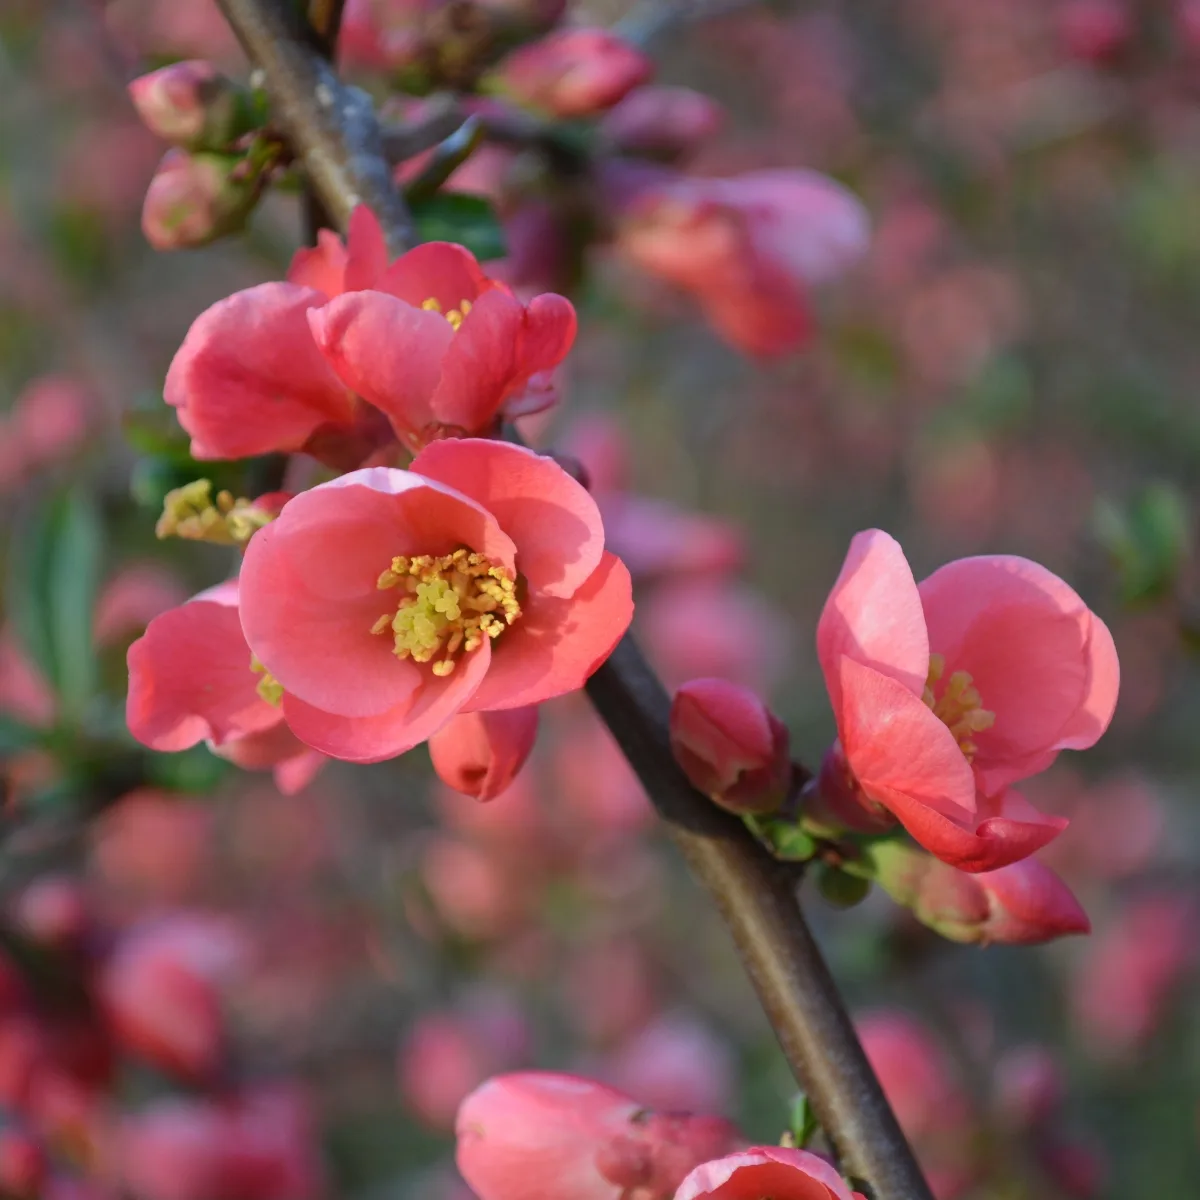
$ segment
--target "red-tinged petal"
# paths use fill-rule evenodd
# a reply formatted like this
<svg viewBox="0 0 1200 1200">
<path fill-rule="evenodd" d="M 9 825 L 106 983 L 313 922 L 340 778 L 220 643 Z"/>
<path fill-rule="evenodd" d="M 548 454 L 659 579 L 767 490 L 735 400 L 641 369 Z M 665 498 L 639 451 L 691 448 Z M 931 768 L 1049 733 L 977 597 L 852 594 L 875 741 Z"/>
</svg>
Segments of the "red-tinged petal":
<svg viewBox="0 0 1200 1200">
<path fill-rule="evenodd" d="M 490 290 L 494 285 L 483 272 L 473 255 L 460 245 L 443 242 L 429 242 L 410 250 L 388 268 L 374 286 L 377 290 L 388 293 L 418 308 L 428 299 L 436 300 L 443 313 L 461 309 L 462 302 L 466 300 L 473 304 L 482 292 Z"/>
<path fill-rule="evenodd" d="M 516 549 L 492 516 L 468 498 L 407 471 L 367 467 L 296 496 L 276 520 L 258 532 L 248 546 L 241 573 L 242 622 L 250 646 L 287 692 L 311 705 L 349 717 L 378 716 L 395 709 L 420 686 L 424 673 L 413 663 L 395 658 L 388 637 L 370 633 L 377 618 L 396 607 L 396 593 L 377 588 L 378 577 L 396 555 L 444 554 L 465 545 L 512 570 Z"/>
<path fill-rule="evenodd" d="M 490 512 L 517 547 L 517 570 L 525 577 L 530 591 L 557 597 L 569 597 L 594 573 L 604 551 L 604 531 L 599 509 L 589 493 L 555 462 L 521 446 L 484 439 L 449 439 L 431 443 L 413 460 L 412 471 L 464 493 Z"/>
<path fill-rule="evenodd" d="M 947 671 L 969 671 L 986 709 L 996 713 L 995 725 L 978 735 L 976 767 L 992 785 L 1021 778 L 1017 765 L 1023 760 L 1037 761 L 1059 747 L 1063 732 L 1087 729 L 1098 737 L 1106 722 L 1101 723 L 1104 708 L 1116 702 L 1116 652 L 1102 653 L 1096 693 L 1092 698 L 1092 638 L 1094 618 L 1078 595 L 1062 580 L 1038 564 L 1014 556 L 982 556 L 949 563 L 921 584 L 920 591 L 930 631 L 931 649 L 945 656 Z M 1072 721 L 1090 704 L 1096 710 L 1074 727 Z M 1099 647 L 1107 644 L 1102 632 Z"/>
<path fill-rule="evenodd" d="M 855 535 L 843 566 L 821 613 L 816 636 L 818 656 L 835 713 L 841 708 L 840 662 L 844 656 L 896 681 L 918 697 L 923 693 L 929 666 L 929 646 L 920 597 L 911 570 L 898 542 L 884 531 L 870 530 Z"/>
<path fill-rule="evenodd" d="M 632 588 L 628 571 L 616 556 L 605 553 L 596 571 L 568 601 L 542 595 L 531 598 L 523 616 L 494 643 L 491 671 L 465 711 L 503 709 L 535 704 L 580 688 L 611 652 L 631 623 L 633 611 Z"/>
<path fill-rule="evenodd" d="M 893 812 L 913 838 L 938 859 L 960 870 L 975 873 L 995 870 L 1027 858 L 1058 836 L 1068 823 L 1064 818 L 1042 814 L 1014 793 L 1007 793 L 996 814 L 984 817 L 971 827 L 970 820 L 965 826 L 893 789 L 880 789 L 874 798 Z"/>
<path fill-rule="evenodd" d="M 1088 917 L 1066 884 L 1051 870 L 1035 859 L 1029 858 L 996 871 L 980 873 L 974 877 L 987 891 L 991 916 L 985 927 L 986 940 L 1008 944 L 1035 944 L 1072 934 L 1087 934 L 1092 930 Z"/>
<path fill-rule="evenodd" d="M 311 336 L 327 364 L 348 387 L 385 413 L 401 436 L 424 429 L 432 419 L 430 401 L 441 377 L 443 357 L 455 334 L 450 324 L 438 314 L 414 307 L 379 291 L 349 292 L 310 314 Z"/>
<path fill-rule="evenodd" d="M 932 809 L 959 820 L 970 821 L 976 808 L 975 780 L 969 764 L 950 731 L 920 699 L 899 682 L 845 656 L 840 661 L 841 710 L 838 728 L 847 762 L 868 797 L 890 808 L 889 800 L 899 793 L 917 806 Z"/>
<path fill-rule="evenodd" d="M 326 303 L 321 292 L 287 283 L 269 283 L 236 293 L 212 306 L 196 319 L 171 364 L 165 384 L 165 401 L 177 409 L 181 426 L 192 436 L 192 456 L 202 459 L 239 458 L 270 452 L 299 450 L 312 433 L 325 424 L 349 424 L 353 418 L 353 397 L 330 369 L 314 342 L 308 324 L 308 312 Z"/>
<path fill-rule="evenodd" d="M 242 632 L 236 605 L 200 597 L 155 617 L 127 653 L 130 678 L 126 712 L 130 732 L 142 743 L 160 751 L 179 751 L 208 739 L 218 746 L 279 724 L 280 712 L 256 693 L 259 677 L 250 670 L 251 653 Z"/>
<path fill-rule="evenodd" d="M 373 288 L 387 269 L 389 256 L 382 229 L 376 216 L 368 206 L 360 204 L 352 211 L 347 232 L 347 257 L 345 273 L 344 291 L 349 292 Z"/>
<path fill-rule="evenodd" d="M 516 365 L 521 379 L 552 369 L 562 362 L 572 347 L 577 333 L 577 319 L 573 305 L 565 298 L 553 293 L 544 293 L 534 297 L 525 309 L 516 355 Z"/>
<path fill-rule="evenodd" d="M 764 1197 L 776 1197 L 780 1200 L 853 1200 L 854 1194 L 831 1165 L 818 1156 L 802 1150 L 772 1146 L 756 1146 L 713 1160 L 694 1169 L 684 1180 L 675 1193 L 675 1200 L 760 1200 Z"/>
<path fill-rule="evenodd" d="M 307 787 L 329 760 L 327 756 L 315 750 L 305 749 L 301 753 L 280 762 L 273 768 L 273 777 L 276 788 L 285 796 L 296 795 Z"/>
<path fill-rule="evenodd" d="M 458 714 L 429 739 L 429 752 L 436 774 L 449 786 L 480 801 L 490 801 L 506 790 L 521 770 L 534 746 L 538 727 L 538 710 L 536 706 L 512 709 Z"/>
<path fill-rule="evenodd" d="M 1106 624 L 1092 613 L 1086 650 L 1089 666 L 1088 680 L 1080 706 L 1058 735 L 1055 747 L 1059 749 L 1084 749 L 1092 746 L 1107 729 L 1114 713 L 1119 691 L 1120 665 L 1112 635 Z"/>
<path fill-rule="evenodd" d="M 486 432 L 495 421 L 503 401 L 520 375 L 516 357 L 524 310 L 520 302 L 506 291 L 496 289 L 482 294 L 465 318 L 445 353 L 440 381 L 431 402 L 435 420 L 444 425 L 457 427 L 472 433 Z"/>
<path fill-rule="evenodd" d="M 487 673 L 491 658 L 491 645 L 486 640 L 477 650 L 459 659 L 456 669 L 449 676 L 439 677 L 426 670 L 422 672 L 422 684 L 408 700 L 385 712 L 365 717 L 346 717 L 325 712 L 285 693 L 283 700 L 284 716 L 290 728 L 306 744 L 332 758 L 361 763 L 379 762 L 402 754 L 425 741 L 456 715 L 474 695 Z"/>
<path fill-rule="evenodd" d="M 300 248 L 295 252 L 286 277 L 288 282 L 298 286 L 315 290 L 331 299 L 346 290 L 344 282 L 348 257 L 346 248 L 337 234 L 330 230 L 321 229 L 318 234 L 317 246 Z"/>
</svg>

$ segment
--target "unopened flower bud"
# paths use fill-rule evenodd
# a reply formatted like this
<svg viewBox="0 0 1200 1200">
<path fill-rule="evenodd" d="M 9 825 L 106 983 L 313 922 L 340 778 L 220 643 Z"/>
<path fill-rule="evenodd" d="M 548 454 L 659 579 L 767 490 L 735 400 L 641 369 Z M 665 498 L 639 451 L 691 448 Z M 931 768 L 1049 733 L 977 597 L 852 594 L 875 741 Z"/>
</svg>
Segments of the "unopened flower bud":
<svg viewBox="0 0 1200 1200">
<path fill-rule="evenodd" d="M 787 795 L 791 774 L 788 731 L 752 690 L 722 679 L 708 678 L 686 682 L 676 694 L 670 713 L 670 742 L 676 759 L 694 786 L 722 806 L 736 812 L 769 812 L 779 807 Z"/>
<path fill-rule="evenodd" d="M 436 772 L 449 787 L 482 801 L 492 800 L 506 790 L 523 766 L 535 743 L 538 724 L 538 706 L 459 714 L 432 736 L 428 742 L 431 759 Z"/>
<path fill-rule="evenodd" d="M 589 116 L 612 107 L 634 88 L 648 80 L 653 72 L 653 63 L 642 51 L 608 31 L 600 29 L 575 29 L 560 31 L 523 47 L 508 58 L 501 68 L 500 88 L 509 98 L 564 118 Z"/>
<path fill-rule="evenodd" d="M 729 1151 L 738 1142 L 735 1128 L 720 1118 L 682 1114 L 659 1115 L 646 1111 L 627 1095 L 590 1079 L 546 1072 L 523 1072 L 492 1078 L 467 1097 L 458 1111 L 458 1169 L 481 1200 L 540 1200 L 547 1195 L 568 1195 L 574 1200 L 617 1200 L 635 1194 L 640 1200 L 669 1200 L 685 1176 L 697 1165 Z"/>
<path fill-rule="evenodd" d="M 201 246 L 240 228 L 258 200 L 262 183 L 261 175 L 255 171 L 241 172 L 242 161 L 232 156 L 204 153 L 191 154 L 172 149 L 164 156 L 147 190 L 142 213 L 142 229 L 149 243 L 157 250 L 175 250 Z"/>
<path fill-rule="evenodd" d="M 128 86 L 130 97 L 142 121 L 150 131 L 174 145 L 193 150 L 225 150 L 240 136 L 254 127 L 256 114 L 250 94 L 215 68 L 211 63 L 201 60 L 188 60 L 169 65 L 135 79 Z"/>
<path fill-rule="evenodd" d="M 917 919 L 950 940 L 967 943 L 1037 944 L 1070 934 L 1090 932 L 1090 922 L 1070 890 L 1053 871 L 1030 857 L 993 871 L 968 874 L 899 841 L 873 845 L 870 852 L 878 882 L 896 901 L 910 908 Z"/>
<path fill-rule="evenodd" d="M 671 161 L 691 154 L 718 131 L 723 121 L 723 110 L 715 100 L 691 88 L 652 85 L 634 89 L 605 115 L 601 128 L 615 149 L 626 154 Z"/>
</svg>

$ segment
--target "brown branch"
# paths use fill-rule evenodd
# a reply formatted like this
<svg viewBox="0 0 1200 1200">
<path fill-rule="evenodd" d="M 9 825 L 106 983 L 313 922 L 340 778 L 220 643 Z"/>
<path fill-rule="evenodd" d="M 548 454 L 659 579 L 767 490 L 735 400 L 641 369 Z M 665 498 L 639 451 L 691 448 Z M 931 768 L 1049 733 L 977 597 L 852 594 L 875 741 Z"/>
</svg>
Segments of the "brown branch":
<svg viewBox="0 0 1200 1200">
<path fill-rule="evenodd" d="M 875 1200 L 931 1200 L 931 1194 L 861 1048 L 839 994 L 796 902 L 796 872 L 773 860 L 732 816 L 722 813 L 689 786 L 671 755 L 668 737 L 669 697 L 629 634 L 587 684 L 590 698 L 628 758 L 695 875 L 709 890 L 727 924 L 790 1066 L 807 1094 L 846 1171 L 866 1184 Z M 410 243 L 412 234 L 406 210 L 396 205 L 373 116 L 337 103 L 320 103 L 310 92 L 323 87 L 336 98 L 341 87 L 295 27 L 282 19 L 283 0 L 218 0 L 249 53 L 265 71 L 278 122 L 304 158 L 315 190 L 343 227 L 355 202 L 373 205 L 394 250 Z M 385 178 L 384 203 L 378 203 L 380 177 Z"/>
<path fill-rule="evenodd" d="M 275 119 L 286 133 L 312 185 L 336 225 L 344 230 L 354 206 L 366 203 L 380 218 L 391 253 L 398 254 L 414 245 L 415 236 L 410 215 L 393 181 L 385 158 L 373 103 L 363 91 L 340 82 L 331 64 L 324 58 L 319 39 L 287 0 L 217 0 L 248 56 L 261 69 Z"/>
</svg>

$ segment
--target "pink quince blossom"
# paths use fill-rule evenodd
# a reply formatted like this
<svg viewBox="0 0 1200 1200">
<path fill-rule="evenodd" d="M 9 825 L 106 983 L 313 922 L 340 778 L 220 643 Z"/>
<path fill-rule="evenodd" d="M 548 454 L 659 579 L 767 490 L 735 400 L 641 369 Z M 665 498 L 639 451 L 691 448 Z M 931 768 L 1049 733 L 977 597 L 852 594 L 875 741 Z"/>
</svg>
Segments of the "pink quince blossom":
<svg viewBox="0 0 1200 1200">
<path fill-rule="evenodd" d="M 546 1072 L 526 1072 L 494 1077 L 466 1097 L 457 1117 L 457 1162 L 461 1173 L 481 1200 L 540 1200 L 550 1194 L 578 1200 L 669 1200 L 691 1168 L 733 1148 L 738 1141 L 735 1129 L 724 1119 L 687 1114 L 651 1114 L 627 1095 L 586 1078 Z"/>
<path fill-rule="evenodd" d="M 296 253 L 286 282 L 261 284 L 220 301 L 196 319 L 168 372 L 165 395 L 192 439 L 192 455 L 200 459 L 237 458 L 275 451 L 305 451 L 339 468 L 358 466 L 396 435 L 413 449 L 447 432 L 488 433 L 500 416 L 533 412 L 555 400 L 544 376 L 563 360 L 575 337 L 575 311 L 564 298 L 546 293 L 523 305 L 506 286 L 486 276 L 468 250 L 448 243 L 426 243 L 389 265 L 378 221 L 362 206 L 352 216 L 347 244 L 326 233 L 316 248 Z"/>
<path fill-rule="evenodd" d="M 429 751 L 434 768 L 440 778 L 452 788 L 483 801 L 493 800 L 507 789 L 524 765 L 534 745 L 538 726 L 538 711 L 536 705 L 521 708 L 461 714 L 453 718 L 429 739 Z"/>
<path fill-rule="evenodd" d="M 748 354 L 767 357 L 780 355 L 804 345 L 811 331 L 809 288 L 839 275 L 864 253 L 868 239 L 868 219 L 860 200 L 839 184 L 813 171 L 776 169 L 752 172 L 726 179 L 704 179 L 664 174 L 628 188 L 617 223 L 617 249 L 641 268 L 695 295 L 712 325 L 729 343 Z"/>
<path fill-rule="evenodd" d="M 1008 787 L 1048 767 L 1062 749 L 1083 749 L 1097 742 L 1111 720 L 1117 696 L 1120 668 L 1110 631 L 1066 583 L 1038 564 L 1014 556 L 983 556 L 950 562 L 917 586 L 899 544 L 887 534 L 873 529 L 856 536 L 819 621 L 816 646 L 836 718 L 840 744 L 823 774 L 822 794 L 852 822 L 850 807 L 892 813 L 921 845 L 951 865 L 970 871 L 990 871 L 1028 856 L 1060 832 L 1066 821 L 1042 815 Z"/>
<path fill-rule="evenodd" d="M 675 1200 L 760 1200 L 768 1196 L 775 1200 L 866 1200 L 860 1193 L 852 1191 L 829 1162 L 815 1154 L 802 1150 L 778 1146 L 755 1146 L 697 1166 L 684 1180 L 675 1194 Z"/>
<path fill-rule="evenodd" d="M 241 620 L 249 647 L 283 689 L 282 710 L 289 726 L 304 742 L 334 757 L 369 763 L 398 755 L 430 737 L 458 713 L 525 707 L 579 688 L 610 652 L 632 619 L 631 583 L 623 563 L 604 549 L 601 517 L 590 495 L 557 464 L 521 447 L 489 440 L 450 439 L 428 445 L 407 471 L 379 467 L 358 470 L 297 496 L 248 545 L 241 573 Z"/>
<path fill-rule="evenodd" d="M 126 708 L 127 725 L 135 738 L 152 749 L 169 752 L 184 750 L 203 741 L 217 754 L 248 770 L 273 768 L 277 785 L 288 794 L 299 790 L 311 780 L 325 759 L 308 748 L 286 727 L 281 706 L 264 697 L 266 674 L 253 668 L 250 648 L 242 631 L 238 609 L 239 591 L 237 582 L 225 582 L 154 618 L 128 651 L 129 685 Z"/>
</svg>

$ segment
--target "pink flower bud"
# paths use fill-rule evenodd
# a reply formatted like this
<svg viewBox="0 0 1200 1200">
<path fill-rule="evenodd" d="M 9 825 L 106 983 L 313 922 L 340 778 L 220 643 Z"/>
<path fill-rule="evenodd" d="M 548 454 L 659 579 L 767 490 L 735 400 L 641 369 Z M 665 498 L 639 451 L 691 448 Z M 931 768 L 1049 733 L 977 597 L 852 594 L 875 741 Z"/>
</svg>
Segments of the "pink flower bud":
<svg viewBox="0 0 1200 1200">
<path fill-rule="evenodd" d="M 806 1151 L 781 1146 L 755 1146 L 697 1166 L 686 1178 L 676 1193 L 675 1200 L 760 1200 L 767 1196 L 780 1200 L 862 1200 L 861 1194 L 851 1190 L 831 1164 L 817 1155 Z"/>
<path fill-rule="evenodd" d="M 968 874 L 899 841 L 877 843 L 870 851 L 877 881 L 897 902 L 910 908 L 917 919 L 950 940 L 968 943 L 1035 944 L 1070 934 L 1090 932 L 1090 921 L 1065 883 L 1045 865 L 1029 857 L 992 871 Z"/>
<path fill-rule="evenodd" d="M 252 128 L 253 116 L 248 94 L 207 61 L 189 60 L 171 64 L 133 80 L 128 86 L 130 97 L 142 121 L 150 131 L 172 144 L 189 149 L 226 150 L 235 139 Z"/>
<path fill-rule="evenodd" d="M 643 1110 L 628 1096 L 591 1080 L 563 1074 L 529 1072 L 494 1077 L 466 1098 L 459 1111 L 457 1125 L 459 1171 L 482 1200 L 539 1200 L 548 1195 L 570 1196 L 572 1200 L 619 1200 L 634 1193 L 640 1200 L 668 1200 L 691 1168 L 732 1148 L 738 1141 L 733 1127 L 722 1119 L 678 1114 L 659 1116 Z"/>
<path fill-rule="evenodd" d="M 788 731 L 753 691 L 722 679 L 708 678 L 686 682 L 675 695 L 670 714 L 670 741 L 676 759 L 694 786 L 719 804 L 735 812 L 768 812 L 778 808 L 786 796 L 791 776 Z"/>
<path fill-rule="evenodd" d="M 723 110 L 715 100 L 690 88 L 652 85 L 633 90 L 605 115 L 601 129 L 616 149 L 623 153 L 670 161 L 693 153 L 719 130 L 723 121 Z"/>
<path fill-rule="evenodd" d="M 233 157 L 207 153 L 191 154 L 171 149 L 162 159 L 146 193 L 142 213 L 142 231 L 153 248 L 165 251 L 202 246 L 241 227 L 257 200 L 261 189 L 261 179 L 251 175 L 241 179 L 234 173 L 241 164 Z"/>
<path fill-rule="evenodd" d="M 524 765 L 535 743 L 538 724 L 537 705 L 519 708 L 459 714 L 429 739 L 429 751 L 435 771 L 448 786 L 482 801 L 490 801 L 507 789 Z"/>
<path fill-rule="evenodd" d="M 510 56 L 502 66 L 500 86 L 507 95 L 518 102 L 542 109 L 557 117 L 580 117 L 597 113 L 613 106 L 635 87 L 645 82 L 653 73 L 653 64 L 641 51 L 608 31 L 600 29 L 574 29 L 560 31 L 523 47 Z"/>
<path fill-rule="evenodd" d="M 1058 13 L 1059 35 L 1064 48 L 1071 57 L 1089 62 L 1103 63 L 1116 57 L 1130 41 L 1135 30 L 1130 12 L 1122 0 L 1069 0 Z"/>
</svg>

